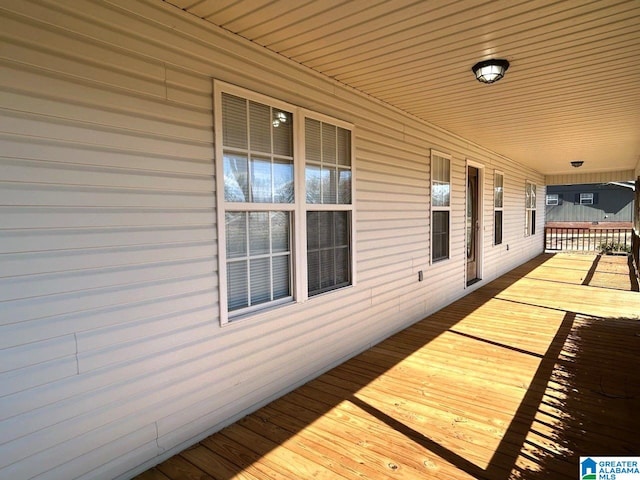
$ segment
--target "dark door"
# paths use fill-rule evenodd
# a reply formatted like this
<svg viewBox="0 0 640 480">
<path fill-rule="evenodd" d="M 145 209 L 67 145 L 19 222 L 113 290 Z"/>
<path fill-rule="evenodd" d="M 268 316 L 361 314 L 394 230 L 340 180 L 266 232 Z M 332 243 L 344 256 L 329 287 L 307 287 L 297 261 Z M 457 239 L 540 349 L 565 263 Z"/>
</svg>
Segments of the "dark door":
<svg viewBox="0 0 640 480">
<path fill-rule="evenodd" d="M 478 275 L 478 246 L 479 224 L 478 208 L 479 202 L 479 178 L 478 169 L 474 167 L 468 166 L 467 171 L 467 176 L 468 180 L 467 187 L 467 213 L 466 224 L 467 228 L 466 237 L 467 269 L 467 286 L 479 280 Z"/>
</svg>

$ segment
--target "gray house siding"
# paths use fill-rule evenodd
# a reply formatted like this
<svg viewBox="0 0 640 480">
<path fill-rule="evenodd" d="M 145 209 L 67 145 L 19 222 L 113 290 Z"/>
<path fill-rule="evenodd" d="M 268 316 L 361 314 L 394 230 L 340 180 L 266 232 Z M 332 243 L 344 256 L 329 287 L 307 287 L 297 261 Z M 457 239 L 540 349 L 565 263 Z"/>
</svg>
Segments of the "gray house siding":
<svg viewBox="0 0 640 480">
<path fill-rule="evenodd" d="M 633 200 L 634 194 L 633 189 L 613 184 L 580 184 L 582 185 L 547 186 L 547 195 L 558 195 L 558 205 L 546 205 L 546 222 L 620 222 L 631 223 L 633 216 Z M 580 194 L 593 194 L 593 204 L 580 204 Z"/>
</svg>

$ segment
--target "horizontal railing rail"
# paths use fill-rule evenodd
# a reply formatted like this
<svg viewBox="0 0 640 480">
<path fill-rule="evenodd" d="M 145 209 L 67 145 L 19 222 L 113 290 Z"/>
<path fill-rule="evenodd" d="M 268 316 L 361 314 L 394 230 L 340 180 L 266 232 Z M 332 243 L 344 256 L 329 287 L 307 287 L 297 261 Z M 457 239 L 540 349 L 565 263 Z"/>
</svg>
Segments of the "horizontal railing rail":
<svg viewBox="0 0 640 480">
<path fill-rule="evenodd" d="M 634 237 L 632 228 L 596 228 L 574 227 L 545 227 L 545 251 L 571 251 L 592 252 L 615 253 L 628 253 L 632 252 L 633 242 Z"/>
</svg>

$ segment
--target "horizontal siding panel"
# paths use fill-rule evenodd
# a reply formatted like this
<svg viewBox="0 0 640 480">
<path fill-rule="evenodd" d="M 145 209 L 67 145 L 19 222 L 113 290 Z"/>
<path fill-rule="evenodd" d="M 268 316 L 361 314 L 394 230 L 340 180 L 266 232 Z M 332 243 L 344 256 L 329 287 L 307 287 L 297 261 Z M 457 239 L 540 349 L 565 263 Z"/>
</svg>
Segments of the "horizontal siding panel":
<svg viewBox="0 0 640 480">
<path fill-rule="evenodd" d="M 404 184 L 409 189 L 428 189 L 430 186 L 426 179 L 419 178 L 423 175 L 406 176 L 404 172 L 400 175 L 399 169 L 383 166 L 371 165 L 366 167 L 362 167 L 358 166 L 356 184 L 356 197 L 360 194 L 360 190 L 359 186 L 361 182 L 367 185 L 373 184 L 378 185 L 384 185 L 388 188 L 401 188 Z"/>
<path fill-rule="evenodd" d="M 125 148 L 133 152 L 144 152 L 148 154 L 179 156 L 184 158 L 208 160 L 212 158 L 212 149 L 210 144 L 174 139 L 148 134 L 144 135 L 139 132 L 134 132 L 102 126 L 96 123 L 90 124 L 49 117 L 34 115 L 27 115 L 0 109 L 0 133 L 35 137 L 36 141 L 44 139 L 55 139 L 73 143 L 84 143 L 96 146 L 107 147 Z"/>
<path fill-rule="evenodd" d="M 5 313 L 0 321 L 0 325 L 24 322 L 45 317 L 52 317 L 82 311 L 151 300 L 161 298 L 166 295 L 174 295 L 187 293 L 202 289 L 214 288 L 215 284 L 209 273 L 181 278 L 161 279 L 150 282 L 144 282 L 105 287 L 82 291 L 9 301 L 4 302 L 2 306 Z"/>
<path fill-rule="evenodd" d="M 210 384 L 204 380 L 207 374 L 219 378 L 223 370 L 215 369 L 211 360 L 200 362 L 171 362 L 172 359 L 187 359 L 186 355 L 194 351 L 184 349 L 159 357 L 158 365 L 168 367 L 163 371 L 159 371 L 153 367 L 153 360 L 139 361 L 119 366 L 108 371 L 89 372 L 60 382 L 52 389 L 35 388 L 39 392 L 46 392 L 46 398 L 40 398 L 42 405 L 27 410 L 18 400 L 25 397 L 24 392 L 0 400 L 17 415 L 10 416 L 2 423 L 9 428 L 2 431 L 2 440 L 6 442 L 15 440 L 50 427 L 44 434 L 58 430 L 57 424 L 67 421 L 67 426 L 60 434 L 71 438 L 85 428 L 90 429 L 103 425 L 137 411 L 140 416 L 154 417 L 156 412 L 146 409 L 161 402 L 170 406 L 167 402 L 173 395 L 182 396 L 184 382 L 193 382 L 193 388 Z M 211 336 L 200 340 L 201 348 L 211 347 Z M 162 397 L 158 397 L 157 392 L 169 387 L 173 387 Z"/>
<path fill-rule="evenodd" d="M 428 192 L 429 186 L 426 182 L 421 186 L 403 185 L 400 183 L 391 183 L 384 181 L 384 177 L 372 171 L 368 172 L 362 172 L 358 169 L 357 190 L 357 194 L 360 199 L 362 194 L 378 194 L 378 200 L 383 197 L 390 195 L 402 194 L 416 196 L 426 205 L 428 200 L 425 196 Z M 368 179 L 362 177 L 368 174 L 372 176 Z"/>
<path fill-rule="evenodd" d="M 119 98 L 105 90 L 87 88 L 86 99 L 75 98 L 75 93 L 84 89 L 78 85 L 70 85 L 65 99 L 56 88 L 55 81 L 47 78 L 46 85 L 51 84 L 52 91 L 59 95 L 54 98 L 48 98 L 44 89 L 33 91 L 26 90 L 26 87 L 33 87 L 24 76 L 13 69 L 4 69 L 0 68 L 0 76 L 18 77 L 25 82 L 25 90 L 19 90 L 15 87 L 0 84 L 0 88 L 5 89 L 4 98 L 4 108 L 17 111 L 32 111 L 36 109 L 42 115 L 59 118 L 61 110 L 65 112 L 63 119 L 89 125 L 95 122 L 96 115 L 100 116 L 100 127 L 115 128 L 126 131 L 176 138 L 183 141 L 204 142 L 212 142 L 211 120 L 207 119 L 207 123 L 189 125 L 181 118 L 188 118 L 194 113 L 182 108 L 174 108 L 165 102 L 152 105 L 136 97 Z M 98 99 L 102 102 L 94 105 L 88 101 Z M 137 106 L 140 110 L 133 110 L 132 106 Z M 69 105 L 73 97 L 75 104 Z M 61 81 L 62 86 L 68 82 Z"/>
<path fill-rule="evenodd" d="M 37 386 L 57 381 L 78 374 L 77 362 L 74 354 L 73 356 L 61 358 L 13 370 L 0 374 L 0 397 L 22 391 Z M 2 454 L 0 449 L 0 458 L 2 458 Z"/>
<path fill-rule="evenodd" d="M 406 207 L 406 209 L 419 208 L 426 212 L 427 204 L 424 193 L 424 191 L 419 194 L 414 193 L 384 192 L 377 192 L 374 190 L 361 189 L 358 193 L 357 198 L 358 202 L 379 202 L 382 196 L 384 199 L 386 204 L 391 203 Z"/>
<path fill-rule="evenodd" d="M 0 301 L 27 299 L 42 296 L 47 296 L 69 292 L 81 292 L 89 287 L 93 289 L 123 285 L 123 278 L 126 278 L 126 285 L 137 283 L 209 274 L 215 271 L 215 263 L 209 258 L 205 257 L 201 259 L 166 262 L 160 262 L 124 267 L 113 267 L 98 269 L 87 269 L 61 273 L 22 275 L 18 277 L 0 278 Z"/>
<path fill-rule="evenodd" d="M 385 202 L 381 204 L 379 200 L 376 200 L 365 192 L 361 197 L 357 199 L 359 206 L 370 211 L 374 211 L 374 207 L 376 212 L 399 212 L 399 215 L 404 217 L 406 215 L 413 216 L 417 213 L 419 213 L 426 216 L 427 212 L 424 201 L 425 200 L 418 197 L 410 197 L 408 202 L 401 199 L 394 195 L 389 195 L 385 197 Z M 368 195 L 371 200 L 365 199 Z"/>
<path fill-rule="evenodd" d="M 424 232 L 414 235 L 406 234 L 400 243 L 397 237 L 384 238 L 377 236 L 369 241 L 367 242 L 360 238 L 359 245 L 359 259 L 363 260 L 361 256 L 361 252 L 372 251 L 379 249 L 383 249 L 397 247 L 398 250 L 403 251 L 405 245 L 411 245 L 420 247 L 421 242 L 425 248 L 426 247 L 427 237 L 425 228 Z"/>
<path fill-rule="evenodd" d="M 363 286 L 375 285 L 381 278 L 385 278 L 388 274 L 391 277 L 399 275 L 404 275 L 408 270 L 412 268 L 415 263 L 415 256 L 410 260 L 406 260 L 392 264 L 381 264 L 378 262 L 365 262 L 359 264 L 358 273 L 358 280 L 362 287 Z"/>
<path fill-rule="evenodd" d="M 7 254 L 3 259 L 3 277 L 43 273 L 64 272 L 94 268 L 101 268 L 131 266 L 157 262 L 184 260 L 199 258 L 212 258 L 216 245 L 206 242 L 160 245 L 146 245 L 117 248 L 94 249 L 89 251 L 81 250 L 73 250 L 49 252 Z"/>
<path fill-rule="evenodd" d="M 165 331 L 161 334 L 152 334 L 142 339 L 136 339 L 128 342 L 122 341 L 115 345 L 99 349 L 93 349 L 84 353 L 78 353 L 78 369 L 82 373 L 116 364 L 126 363 L 144 356 L 159 355 L 183 347 L 192 343 L 197 339 L 203 338 L 211 332 L 212 319 L 209 313 L 201 312 L 202 323 L 187 328 Z M 181 318 L 174 319 L 180 323 Z"/>
<path fill-rule="evenodd" d="M 422 221 L 426 213 L 422 210 L 418 208 L 408 211 L 402 211 L 402 215 L 398 215 L 398 209 L 394 210 L 385 208 L 387 205 L 381 205 L 377 202 L 375 210 L 362 210 L 358 212 L 358 220 L 363 222 L 372 221 L 383 222 L 396 220 L 399 216 L 402 219 L 411 219 L 414 221 Z"/>
<path fill-rule="evenodd" d="M 418 280 L 412 275 L 405 275 L 401 278 L 396 280 L 391 279 L 387 284 L 372 288 L 372 305 L 377 306 L 382 304 L 391 305 L 400 309 L 400 297 Z"/>
<path fill-rule="evenodd" d="M 71 440 L 58 443 L 52 447 L 0 469 L 0 476 L 8 478 L 17 478 L 24 475 L 24 478 L 31 478 L 49 471 L 53 467 L 61 466 L 95 450 L 124 436 L 129 435 L 132 442 L 129 447 L 149 442 L 156 439 L 156 430 L 155 425 L 140 426 L 136 424 L 134 417 L 84 434 Z M 85 465 L 85 471 L 74 472 L 74 476 L 87 471 Z M 111 459 L 105 456 L 102 461 L 106 462 Z M 67 465 L 65 470 L 73 472 Z M 61 479 L 74 477 L 58 477 Z M 105 451 L 100 453 L 104 455 Z"/>
<path fill-rule="evenodd" d="M 152 208 L 182 208 L 186 209 L 203 208 L 213 209 L 215 205 L 213 194 L 204 192 L 186 193 L 171 191 L 160 192 L 154 191 L 118 188 L 67 186 L 57 185 L 40 185 L 25 183 L 6 183 L 0 181 L 0 204 L 8 206 L 57 206 L 70 207 L 81 205 L 88 207 L 129 207 Z"/>
<path fill-rule="evenodd" d="M 114 418 L 109 406 L 93 410 L 88 413 L 77 415 L 63 422 L 64 429 L 61 433 L 59 426 L 55 425 L 36 430 L 28 434 L 12 440 L 0 446 L 0 458 L 5 459 L 12 463 L 37 454 L 45 454 L 48 449 L 54 448 L 61 444 L 83 436 L 88 432 L 104 430 L 121 423 L 125 420 L 134 425 L 128 428 L 134 429 L 136 424 L 143 427 L 147 425 L 147 418 L 150 414 L 137 416 L 133 419 L 130 414 L 135 413 L 135 403 L 126 401 L 118 403 L 120 417 Z M 148 401 L 153 401 L 151 396 Z M 150 402 L 149 407 L 154 406 Z M 7 466 L 2 464 L 0 468 Z"/>
<path fill-rule="evenodd" d="M 427 181 L 427 178 L 424 163 L 426 156 L 421 158 L 412 159 L 407 156 L 400 156 L 404 152 L 399 152 L 391 146 L 384 145 L 377 143 L 371 143 L 367 140 L 363 139 L 362 146 L 358 148 L 358 156 L 367 162 L 364 166 L 370 165 L 378 169 L 388 169 L 388 171 L 400 176 L 413 177 L 417 175 Z"/>
<path fill-rule="evenodd" d="M 0 62 L 0 87 L 6 90 L 4 99 L 6 108 L 19 110 L 37 111 L 44 115 L 60 116 L 60 112 L 64 111 L 64 117 L 81 122 L 93 123 L 98 112 L 101 125 L 110 125 L 118 128 L 135 130 L 197 141 L 211 141 L 212 132 L 206 130 L 207 125 L 211 125 L 212 121 L 205 108 L 196 108 L 167 101 L 162 98 L 150 97 L 125 91 L 119 91 L 99 85 L 87 84 L 62 76 L 52 75 L 48 72 L 15 64 Z M 65 104 L 64 110 L 60 109 L 60 102 Z"/>
<path fill-rule="evenodd" d="M 211 111 L 213 107 L 212 102 L 213 95 L 211 78 L 203 75 L 197 75 L 173 68 L 170 66 L 166 66 L 166 91 L 167 99 L 171 101 L 186 105 L 190 105 Z"/>
<path fill-rule="evenodd" d="M 12 229 L 29 228 L 70 228 L 110 226 L 118 227 L 129 226 L 163 226 L 174 225 L 178 226 L 201 225 L 212 225 L 213 216 L 211 211 L 207 209 L 174 209 L 170 211 L 163 209 L 123 208 L 61 207 L 0 207 L 0 215 L 3 219 L 3 227 Z"/>
<path fill-rule="evenodd" d="M 195 226 L 105 227 L 74 229 L 46 229 L 42 230 L 24 229 L 3 229 L 0 238 L 0 254 L 13 253 L 41 252 L 58 250 L 95 249 L 111 247 L 130 247 L 151 244 L 155 245 L 170 244 L 189 244 L 206 242 L 214 245 L 215 237 L 215 232 L 210 225 Z"/>
<path fill-rule="evenodd" d="M 100 167 L 104 169 L 112 168 L 116 171 L 125 171 L 154 174 L 158 172 L 188 175 L 202 175 L 213 177 L 214 173 L 212 154 L 203 160 L 196 160 L 178 156 L 172 158 L 165 155 L 146 152 L 134 152 L 124 149 L 119 146 L 109 147 L 103 147 L 77 142 L 70 143 L 53 139 L 38 139 L 31 136 L 0 134 L 0 139 L 3 143 L 2 157 L 6 159 L 35 160 L 59 163 L 64 167 L 69 168 L 73 165 L 90 166 Z"/>
<path fill-rule="evenodd" d="M 405 249 L 402 253 L 396 253 L 397 250 L 370 252 L 362 256 L 366 258 L 359 259 L 359 261 L 362 265 L 363 270 L 376 270 L 377 268 L 399 264 L 412 263 L 413 259 L 423 254 L 425 249 L 423 248 L 413 246 L 409 249 Z"/>
<path fill-rule="evenodd" d="M 372 234 L 377 231 L 385 232 L 389 232 L 394 230 L 414 227 L 417 225 L 421 225 L 421 223 L 417 222 L 415 218 L 409 219 L 396 217 L 385 220 L 384 224 L 382 224 L 373 216 L 369 216 L 367 220 L 361 219 L 361 213 L 359 210 L 357 221 L 357 232 L 368 232 Z M 426 225 L 429 225 L 429 218 L 426 218 Z"/>
<path fill-rule="evenodd" d="M 73 50 L 61 51 L 60 46 L 65 43 L 72 43 L 63 36 L 47 32 L 43 34 L 31 25 L 20 22 L 13 22 L 5 32 L 4 48 L 2 57 L 6 65 L 21 65 L 23 70 L 32 67 L 46 70 L 50 75 L 63 74 L 80 81 L 116 86 L 121 89 L 161 98 L 165 97 L 166 87 L 163 82 L 163 66 L 158 64 L 149 64 L 145 66 L 144 62 L 133 60 L 112 50 L 85 42 L 81 50 Z M 28 34 L 37 30 L 40 39 L 48 35 L 51 39 L 50 49 L 30 42 Z M 113 64 L 113 68 L 107 68 L 104 63 L 95 60 L 102 55 L 109 57 L 118 57 L 118 63 Z M 127 64 L 140 68 L 139 72 L 126 70 Z"/>
<path fill-rule="evenodd" d="M 161 61 L 153 61 L 151 57 L 145 57 L 107 43 L 94 40 L 90 35 L 82 36 L 74 35 L 69 32 L 33 18 L 42 7 L 32 5 L 23 5 L 26 17 L 4 10 L 3 25 L 3 32 L 7 41 L 2 57 L 49 70 L 101 82 L 110 81 L 114 85 L 135 90 L 131 81 L 145 79 L 147 87 L 141 91 L 162 96 L 163 92 L 156 87 L 149 90 L 148 86 L 162 81 L 164 74 L 164 68 Z M 48 10 L 50 20 L 58 16 L 56 12 Z"/>
<path fill-rule="evenodd" d="M 14 318 L 15 322 L 4 326 L 0 326 L 0 349 L 44 340 L 62 335 L 129 322 L 173 312 L 188 311 L 192 308 L 206 306 L 216 312 L 218 295 L 217 288 L 208 287 L 204 284 L 203 288 L 185 292 L 172 292 L 161 298 L 145 299 L 125 304 L 115 305 L 109 305 L 102 308 L 86 311 L 79 311 L 53 317 L 47 316 L 30 321 L 24 321 L 20 318 Z M 0 418 L 3 410 L 0 409 Z"/>
<path fill-rule="evenodd" d="M 366 229 L 362 228 L 358 228 L 358 246 L 363 245 L 368 242 L 372 242 L 390 240 L 397 240 L 397 226 L 386 224 L 384 225 L 379 225 L 378 228 L 372 228 Z M 425 221 L 421 223 L 415 222 L 410 225 L 402 227 L 407 236 L 413 236 L 418 242 L 428 240 L 428 228 L 429 220 L 426 213 L 425 216 Z"/>
<path fill-rule="evenodd" d="M 194 301 L 194 308 L 177 312 L 168 313 L 110 326 L 95 328 L 85 331 L 76 333 L 77 345 L 77 350 L 79 354 L 95 352 L 115 345 L 119 346 L 150 338 L 159 334 L 171 334 L 175 331 L 192 328 L 207 321 L 210 327 L 215 324 L 210 304 L 202 305 Z"/>
<path fill-rule="evenodd" d="M 208 193 L 212 191 L 212 178 L 205 176 L 192 176 L 162 173 L 145 172 L 138 170 L 132 170 L 86 166 L 73 165 L 35 161 L 5 159 L 0 156 L 0 167 L 3 171 L 2 180 L 8 182 L 29 182 L 38 181 L 50 184 L 54 184 L 113 187 L 144 188 L 173 191 L 188 190 L 199 192 Z"/>
<path fill-rule="evenodd" d="M 11 348 L 0 349 L 0 372 L 6 372 L 40 364 L 44 362 L 76 354 L 76 343 L 74 335 L 65 335 L 40 342 L 36 342 Z"/>
</svg>

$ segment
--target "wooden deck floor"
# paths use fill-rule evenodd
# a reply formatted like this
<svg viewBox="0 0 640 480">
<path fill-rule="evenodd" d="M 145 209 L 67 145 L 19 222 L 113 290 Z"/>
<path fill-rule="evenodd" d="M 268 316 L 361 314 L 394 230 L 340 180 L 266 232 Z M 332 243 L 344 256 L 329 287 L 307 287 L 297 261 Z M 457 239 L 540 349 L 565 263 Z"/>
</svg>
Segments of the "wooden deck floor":
<svg viewBox="0 0 640 480">
<path fill-rule="evenodd" d="M 139 476 L 137 480 L 228 479 L 385 479 L 389 478 L 484 479 L 576 479 L 579 455 L 640 455 L 640 321 L 640 296 L 629 276 L 625 258 L 559 254 L 540 256 L 207 439 Z"/>
</svg>

